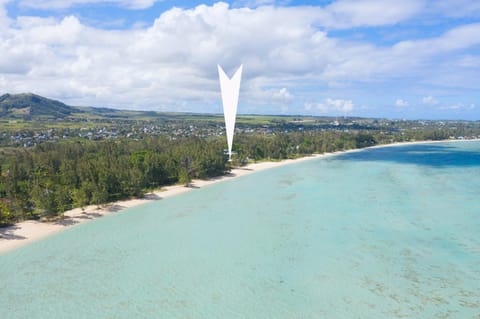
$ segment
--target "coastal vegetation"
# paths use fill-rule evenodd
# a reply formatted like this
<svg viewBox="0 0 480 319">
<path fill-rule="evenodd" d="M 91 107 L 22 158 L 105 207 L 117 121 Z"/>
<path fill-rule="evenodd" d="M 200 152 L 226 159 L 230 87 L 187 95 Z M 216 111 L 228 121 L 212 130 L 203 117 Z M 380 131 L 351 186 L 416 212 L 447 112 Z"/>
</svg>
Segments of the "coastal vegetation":
<svg viewBox="0 0 480 319">
<path fill-rule="evenodd" d="M 233 163 L 228 162 L 224 152 L 225 143 L 224 138 L 217 137 L 211 138 L 187 137 L 174 140 L 163 137 L 150 137 L 139 140 L 122 139 L 113 141 L 68 141 L 61 143 L 44 143 L 31 148 L 18 148 L 2 153 L 2 173 L 0 179 L 0 224 L 7 224 L 26 219 L 53 218 L 74 207 L 82 207 L 92 204 L 100 205 L 117 200 L 134 197 L 140 197 L 150 190 L 164 186 L 179 183 L 187 185 L 193 178 L 209 178 L 225 174 L 231 167 L 254 161 L 294 158 L 314 153 L 323 153 L 371 146 L 385 142 L 386 137 L 380 134 L 364 132 L 350 133 L 322 132 L 297 132 L 269 135 L 249 135 L 243 134 L 236 137 L 234 150 L 236 154 Z"/>
<path fill-rule="evenodd" d="M 454 121 L 395 121 L 382 119 L 340 118 L 301 116 L 238 116 L 234 146 L 234 162 L 228 162 L 225 153 L 226 143 L 224 133 L 223 117 L 218 115 L 121 111 L 108 109 L 76 108 L 31 94 L 15 95 L 0 96 L 0 105 L 2 114 L 0 134 L 0 226 L 27 219 L 56 218 L 69 209 L 93 204 L 100 205 L 117 200 L 142 196 L 149 191 L 166 185 L 179 184 L 188 185 L 191 180 L 197 178 L 209 178 L 226 174 L 233 167 L 256 161 L 295 158 L 311 154 L 339 151 L 395 142 L 426 140 L 437 140 L 480 136 L 480 124 L 476 122 Z"/>
<path fill-rule="evenodd" d="M 180 183 L 186 184 L 193 178 L 206 178 L 223 174 L 228 170 L 223 155 L 223 146 L 220 141 L 192 138 L 173 141 L 163 138 L 152 138 L 139 141 L 99 141 L 71 142 L 55 144 L 46 143 L 30 149 L 17 149 L 4 157 L 4 166 L 8 169 L 1 175 L 0 197 L 2 201 L 0 220 L 3 224 L 23 219 L 46 217 L 53 217 L 73 207 L 83 207 L 90 204 L 100 205 L 118 199 L 141 196 L 147 191 L 165 185 Z"/>
</svg>

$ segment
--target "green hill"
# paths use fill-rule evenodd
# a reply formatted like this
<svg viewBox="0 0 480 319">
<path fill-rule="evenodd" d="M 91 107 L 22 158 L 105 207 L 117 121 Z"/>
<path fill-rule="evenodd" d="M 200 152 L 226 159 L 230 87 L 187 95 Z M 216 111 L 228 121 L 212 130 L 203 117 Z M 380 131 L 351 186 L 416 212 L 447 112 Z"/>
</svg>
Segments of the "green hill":
<svg viewBox="0 0 480 319">
<path fill-rule="evenodd" d="M 0 97 L 0 118 L 22 119 L 49 118 L 57 119 L 55 118 L 64 118 L 74 113 L 78 113 L 83 111 L 67 105 L 61 102 L 30 93 L 25 93 L 23 94 L 5 94 Z"/>
<path fill-rule="evenodd" d="M 64 119 L 75 119 L 79 120 L 90 119 L 142 119 L 161 118 L 168 117 L 163 114 L 152 111 L 140 111 L 120 110 L 101 107 L 77 106 L 73 107 L 56 100 L 49 99 L 32 93 L 12 94 L 6 94 L 0 96 L 0 119 L 14 120 L 19 119 L 28 121 L 33 120 Z"/>
</svg>

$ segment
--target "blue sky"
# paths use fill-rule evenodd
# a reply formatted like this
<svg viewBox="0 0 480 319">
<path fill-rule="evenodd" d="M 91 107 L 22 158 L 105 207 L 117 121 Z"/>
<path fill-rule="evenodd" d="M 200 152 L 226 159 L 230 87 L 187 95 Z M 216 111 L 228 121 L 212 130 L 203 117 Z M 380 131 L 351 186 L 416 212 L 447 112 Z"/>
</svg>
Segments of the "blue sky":
<svg viewBox="0 0 480 319">
<path fill-rule="evenodd" d="M 206 1 L 105 0 L 0 0 L 0 93 L 32 92 L 61 100 L 73 105 L 87 105 L 119 108 L 166 111 L 222 112 L 216 64 L 220 63 L 230 75 L 243 62 L 244 71 L 238 109 L 240 113 L 275 114 L 294 114 L 367 116 L 396 118 L 461 119 L 480 120 L 480 1 L 462 0 L 370 0 L 304 1 L 243 0 L 224 2 Z"/>
</svg>

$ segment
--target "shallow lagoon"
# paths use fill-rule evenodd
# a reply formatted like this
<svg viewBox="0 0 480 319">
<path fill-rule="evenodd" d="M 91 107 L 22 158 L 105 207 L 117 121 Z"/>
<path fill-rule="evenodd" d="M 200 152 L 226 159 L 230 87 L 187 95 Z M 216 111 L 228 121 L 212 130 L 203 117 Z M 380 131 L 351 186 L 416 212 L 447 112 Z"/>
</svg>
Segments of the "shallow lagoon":
<svg viewBox="0 0 480 319">
<path fill-rule="evenodd" d="M 5 318 L 336 318 L 475 318 L 480 312 L 480 142 L 424 144 L 371 149 L 289 165 L 253 174 L 138 207 L 75 227 L 51 237 L 0 256 L 0 308 Z"/>
</svg>

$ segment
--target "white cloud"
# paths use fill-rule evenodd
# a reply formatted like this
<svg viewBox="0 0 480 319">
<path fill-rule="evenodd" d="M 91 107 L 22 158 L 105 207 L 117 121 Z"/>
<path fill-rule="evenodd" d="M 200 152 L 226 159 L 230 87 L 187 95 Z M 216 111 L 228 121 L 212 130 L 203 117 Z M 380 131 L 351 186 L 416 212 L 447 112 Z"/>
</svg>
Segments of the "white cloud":
<svg viewBox="0 0 480 319">
<path fill-rule="evenodd" d="M 92 4 L 112 4 L 131 9 L 144 9 L 148 8 L 152 6 L 157 2 L 162 0 L 40 0 L 42 1 L 34 0 L 19 0 L 18 2 L 20 6 L 31 8 L 48 10 L 49 9 L 63 9 L 72 7 L 77 5 Z"/>
<path fill-rule="evenodd" d="M 471 47 L 480 44 L 480 23 L 473 23 L 457 27 L 447 32 L 447 33 L 435 42 L 434 40 L 432 44 L 440 46 L 440 49 L 447 51 L 453 50 L 457 50 Z M 428 40 L 424 43 L 428 44 Z"/>
<path fill-rule="evenodd" d="M 207 111 L 220 106 L 220 100 L 216 64 L 220 63 L 227 72 L 235 70 L 239 64 L 244 63 L 244 71 L 239 109 L 243 101 L 261 105 L 273 104 L 277 109 L 282 106 L 316 100 L 317 87 L 324 85 L 333 90 L 349 90 L 349 83 L 385 83 L 408 77 L 408 81 L 420 79 L 430 83 L 438 77 L 424 70 L 442 58 L 447 62 L 454 58 L 450 54 L 472 47 L 480 43 L 480 24 L 459 26 L 437 37 L 403 42 L 390 46 L 380 46 L 360 40 L 354 42 L 332 37 L 323 27 L 334 28 L 398 23 L 415 15 L 422 3 L 417 1 L 364 1 L 365 6 L 358 6 L 356 1 L 339 1 L 327 7 L 286 7 L 262 6 L 254 9 L 246 8 L 233 9 L 223 2 L 211 6 L 201 5 L 191 9 L 174 8 L 164 12 L 148 27 L 125 30 L 105 30 L 87 26 L 71 15 L 62 19 L 30 17 L 20 17 L 11 22 L 7 20 L 0 0 L 0 29 L 5 25 L 0 35 L 0 93 L 30 91 L 64 100 L 69 103 L 119 107 L 141 107 L 161 110 L 178 107 L 184 110 Z M 353 101 L 328 99 L 323 102 L 309 106 L 322 111 L 349 113 L 354 109 Z M 24 5 L 34 4 L 65 6 L 94 0 L 48 1 L 21 0 Z M 457 85 L 472 85 L 470 71 L 466 69 L 456 75 L 468 80 L 449 82 Z M 117 5 L 148 6 L 154 1 L 118 1 Z M 316 87 L 305 90 L 291 89 L 304 86 Z M 338 96 L 338 91 L 333 93 L 325 96 Z M 301 95 L 307 90 L 311 96 Z M 375 13 L 386 11 L 384 16 Z"/>
<path fill-rule="evenodd" d="M 408 19 L 421 12 L 424 4 L 423 0 L 405 0 L 401 1 L 395 0 L 385 0 L 381 1 L 375 0 L 339 0 L 327 6 L 322 19 L 320 20 L 324 26 L 334 28 L 348 28 L 362 26 L 369 26 L 392 25 Z"/>
<path fill-rule="evenodd" d="M 229 9 L 228 5 L 220 3 L 213 6 L 199 6 L 191 10 L 172 9 L 162 14 L 150 28 L 121 31 L 107 31 L 84 26 L 74 17 L 70 16 L 58 21 L 54 19 L 21 17 L 16 22 L 16 29 L 11 29 L 11 35 L 0 34 L 0 72 L 22 74 L 21 78 L 6 75 L 8 85 L 3 91 L 34 91 L 56 97 L 75 101 L 81 97 L 90 104 L 116 106 L 130 106 L 130 101 L 135 100 L 141 105 L 159 108 L 170 105 L 179 99 L 210 103 L 218 101 L 218 82 L 215 66 L 220 62 L 227 70 L 235 68 L 242 62 L 247 66 L 244 75 L 247 84 L 249 79 L 262 78 L 261 87 L 280 87 L 267 90 L 262 94 L 263 98 L 283 105 L 293 99 L 292 94 L 276 80 L 283 75 L 294 78 L 318 68 L 327 57 L 323 51 L 329 47 L 330 40 L 323 33 L 311 29 L 304 18 L 308 11 L 292 11 L 297 14 L 290 17 L 291 11 L 283 8 L 239 9 Z M 246 91 L 252 100 L 256 91 Z"/>
<path fill-rule="evenodd" d="M 440 0 L 442 1 L 435 0 L 431 0 L 428 5 L 428 11 L 436 13 L 440 13 L 446 16 L 453 17 L 471 17 L 480 15 L 480 2 L 475 0 Z"/>
<path fill-rule="evenodd" d="M 317 22 L 326 27 L 331 28 L 345 28 L 363 26 L 369 26 L 392 25 L 410 18 L 419 13 L 424 6 L 424 0 L 405 0 L 401 1 L 389 0 L 378 1 L 376 0 L 338 0 L 323 8 L 319 6 L 308 8 L 318 17 Z M 36 0 L 17 0 L 20 6 L 37 9 L 48 10 L 64 9 L 80 5 L 105 4 L 115 5 L 131 9 L 146 9 L 163 0 L 44 0 L 40 1 Z M 287 0 L 282 1 L 268 0 L 241 0 L 234 2 L 236 6 L 244 6 L 252 8 L 280 4 L 290 2 Z"/>
<path fill-rule="evenodd" d="M 452 104 L 443 106 L 438 109 L 447 110 L 458 110 L 464 108 L 464 105 L 459 103 L 455 103 L 457 104 Z"/>
<path fill-rule="evenodd" d="M 409 102 L 405 100 L 401 99 L 397 99 L 395 103 L 396 106 L 399 107 L 404 107 L 409 106 Z"/>
<path fill-rule="evenodd" d="M 437 105 L 438 103 L 438 101 L 432 96 L 427 96 L 422 98 L 422 102 L 423 104 L 432 105 Z"/>
<path fill-rule="evenodd" d="M 239 103 L 239 112 L 248 113 L 257 113 L 268 107 L 270 112 L 274 113 L 287 107 L 295 101 L 295 96 L 285 87 L 278 87 L 272 88 L 267 85 L 268 81 L 258 78 L 242 82 L 240 93 L 242 97 Z M 251 107 L 252 105 L 261 108 L 257 110 Z"/>
<path fill-rule="evenodd" d="M 237 7 L 248 7 L 253 8 L 261 6 L 270 5 L 275 5 L 277 1 L 275 0 L 242 0 L 234 2 L 234 6 Z"/>
<path fill-rule="evenodd" d="M 460 57 L 457 64 L 458 64 L 458 66 L 465 68 L 470 68 L 468 69 L 475 68 L 480 68 L 480 56 L 469 55 L 465 55 L 465 56 Z"/>
<path fill-rule="evenodd" d="M 375 26 L 392 25 L 411 18 L 420 13 L 424 7 L 424 0 L 404 0 L 400 1 L 394 0 L 385 0 L 381 1 L 375 0 L 337 0 L 328 5 L 323 7 L 317 6 L 303 7 L 300 10 L 309 12 L 311 17 L 315 17 L 315 23 L 331 29 L 342 29 L 356 27 L 368 27 Z M 236 3 L 250 7 L 256 7 L 270 5 L 274 5 L 278 2 L 283 3 L 290 1 L 260 0 L 244 0 Z"/>
<path fill-rule="evenodd" d="M 0 0 L 0 31 L 1 31 L 7 27 L 10 23 L 10 19 L 8 18 L 7 13 L 4 6 L 9 1 L 7 0 Z"/>
<path fill-rule="evenodd" d="M 309 111 L 315 108 L 321 113 L 334 113 L 332 114 L 341 113 L 350 113 L 354 108 L 354 103 L 350 100 L 336 99 L 327 98 L 323 102 L 317 103 L 311 103 L 309 102 L 305 103 L 304 108 L 305 110 Z"/>
<path fill-rule="evenodd" d="M 281 101 L 285 103 L 291 102 L 294 97 L 286 88 L 282 88 L 280 89 L 267 91 L 272 94 L 271 95 L 272 99 Z"/>
<path fill-rule="evenodd" d="M 429 56 L 435 54 L 446 53 L 472 47 L 480 44 L 480 23 L 473 23 L 456 27 L 448 31 L 439 37 L 421 40 L 411 40 L 399 42 L 393 47 L 394 53 L 401 54 L 405 54 L 409 51 L 413 51 L 411 56 Z"/>
<path fill-rule="evenodd" d="M 472 110 L 476 108 L 475 104 L 469 104 L 467 105 L 463 103 L 452 103 L 454 104 L 450 104 L 444 105 L 439 107 L 439 109 L 444 110 Z"/>
</svg>

